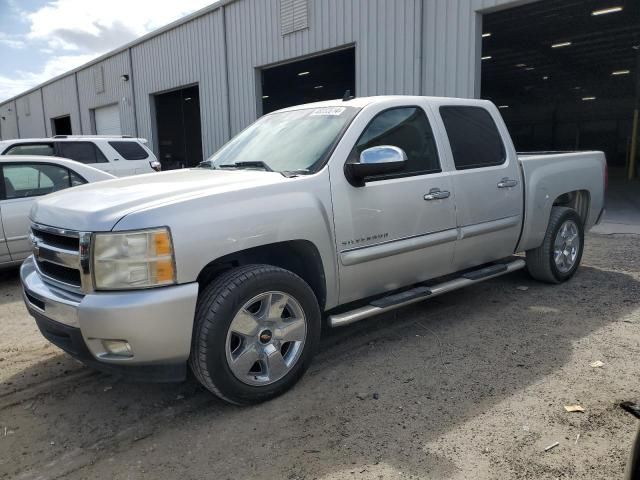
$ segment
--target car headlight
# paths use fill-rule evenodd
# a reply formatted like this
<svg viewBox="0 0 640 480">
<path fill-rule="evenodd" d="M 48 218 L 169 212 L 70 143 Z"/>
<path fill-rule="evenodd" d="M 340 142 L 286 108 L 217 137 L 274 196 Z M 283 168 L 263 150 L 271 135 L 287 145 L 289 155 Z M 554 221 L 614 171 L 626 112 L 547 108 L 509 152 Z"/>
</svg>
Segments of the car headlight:
<svg viewBox="0 0 640 480">
<path fill-rule="evenodd" d="M 146 288 L 174 284 L 176 281 L 174 255 L 170 232 L 168 228 L 160 228 L 151 230 L 107 233 L 99 233 L 95 234 L 93 250 L 93 273 L 95 281 L 95 288 L 99 290 L 112 290 Z"/>
</svg>

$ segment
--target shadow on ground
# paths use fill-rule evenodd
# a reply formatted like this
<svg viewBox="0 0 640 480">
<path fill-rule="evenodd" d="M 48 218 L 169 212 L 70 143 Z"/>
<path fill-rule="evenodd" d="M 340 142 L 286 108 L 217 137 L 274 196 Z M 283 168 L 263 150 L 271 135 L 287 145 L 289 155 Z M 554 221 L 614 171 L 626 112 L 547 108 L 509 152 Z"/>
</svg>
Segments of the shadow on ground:
<svg viewBox="0 0 640 480">
<path fill-rule="evenodd" d="M 7 292 L 0 296 L 0 306 L 15 301 L 16 297 L 20 295 L 19 276 L 19 267 L 12 267 L 4 270 L 0 269 L 0 289 Z"/>
<path fill-rule="evenodd" d="M 293 390 L 275 401 L 248 408 L 232 407 L 217 401 L 192 380 L 178 385 L 129 384 L 101 374 L 51 385 L 46 391 L 0 411 L 0 422 L 14 431 L 11 444 L 0 452 L 0 471 L 6 476 L 36 477 L 40 474 L 87 477 L 86 469 L 91 468 L 91 477 L 129 478 L 166 478 L 179 474 L 183 478 L 201 478 L 214 473 L 216 478 L 318 478 L 355 471 L 364 475 L 371 468 L 379 472 L 383 465 L 414 475 L 446 479 L 456 468 L 450 459 L 429 452 L 428 445 L 454 426 L 469 420 L 534 382 L 539 382 L 567 362 L 575 342 L 612 322 L 618 322 L 634 308 L 640 295 L 640 283 L 628 274 L 583 267 L 571 282 L 556 287 L 535 283 L 522 271 L 338 330 L 326 332 L 319 352 L 309 372 Z M 55 357 L 20 373 L 24 377 L 50 368 Z"/>
</svg>

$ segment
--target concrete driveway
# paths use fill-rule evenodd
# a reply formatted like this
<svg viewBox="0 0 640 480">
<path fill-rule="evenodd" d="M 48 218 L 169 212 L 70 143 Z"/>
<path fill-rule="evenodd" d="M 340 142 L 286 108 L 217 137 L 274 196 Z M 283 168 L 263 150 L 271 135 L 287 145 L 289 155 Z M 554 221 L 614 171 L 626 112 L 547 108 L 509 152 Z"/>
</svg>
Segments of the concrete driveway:
<svg viewBox="0 0 640 480">
<path fill-rule="evenodd" d="M 608 234 L 623 233 L 636 234 L 640 234 L 640 180 L 629 181 L 623 178 L 620 172 L 616 172 L 618 173 L 610 179 L 609 184 L 606 201 L 606 211 L 602 219 L 600 224 L 594 227 L 593 233 Z"/>
</svg>

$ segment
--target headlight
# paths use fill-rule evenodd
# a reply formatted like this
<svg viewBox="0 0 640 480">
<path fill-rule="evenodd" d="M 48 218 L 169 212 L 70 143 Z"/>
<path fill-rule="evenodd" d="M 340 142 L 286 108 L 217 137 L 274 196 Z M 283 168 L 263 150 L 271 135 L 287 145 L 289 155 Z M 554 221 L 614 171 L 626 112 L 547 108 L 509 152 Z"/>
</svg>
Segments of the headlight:
<svg viewBox="0 0 640 480">
<path fill-rule="evenodd" d="M 93 254 L 93 270 L 96 289 L 107 290 L 146 288 L 172 284 L 176 282 L 175 276 L 174 255 L 170 232 L 166 227 L 158 229 L 117 233 L 99 233 L 95 234 Z"/>
</svg>

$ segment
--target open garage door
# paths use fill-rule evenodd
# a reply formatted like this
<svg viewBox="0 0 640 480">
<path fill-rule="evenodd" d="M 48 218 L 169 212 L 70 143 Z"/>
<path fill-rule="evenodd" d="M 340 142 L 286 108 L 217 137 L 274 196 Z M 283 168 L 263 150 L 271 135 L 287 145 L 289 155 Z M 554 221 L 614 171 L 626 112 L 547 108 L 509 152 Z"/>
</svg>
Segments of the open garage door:
<svg viewBox="0 0 640 480">
<path fill-rule="evenodd" d="M 278 66 L 262 69 L 262 113 L 266 114 L 278 109 L 305 103 L 342 98 L 348 89 L 355 96 L 355 47 L 323 54 Z"/>
<path fill-rule="evenodd" d="M 101 135 L 121 135 L 120 113 L 118 104 L 114 104 L 107 106 L 101 107 L 94 109 L 95 127 L 96 134 Z"/>
<path fill-rule="evenodd" d="M 628 169 L 631 148 L 636 86 L 640 73 L 637 66 L 640 53 L 640 0 L 540 0 L 518 7 L 483 15 L 482 96 L 498 104 L 519 151 L 598 149 L 605 151 L 610 168 Z"/>
<path fill-rule="evenodd" d="M 199 88 L 197 85 L 175 90 L 165 93 L 155 95 L 156 125 L 156 134 L 159 157 L 163 170 L 196 167 L 202 160 L 202 144 L 199 95 Z"/>
</svg>

